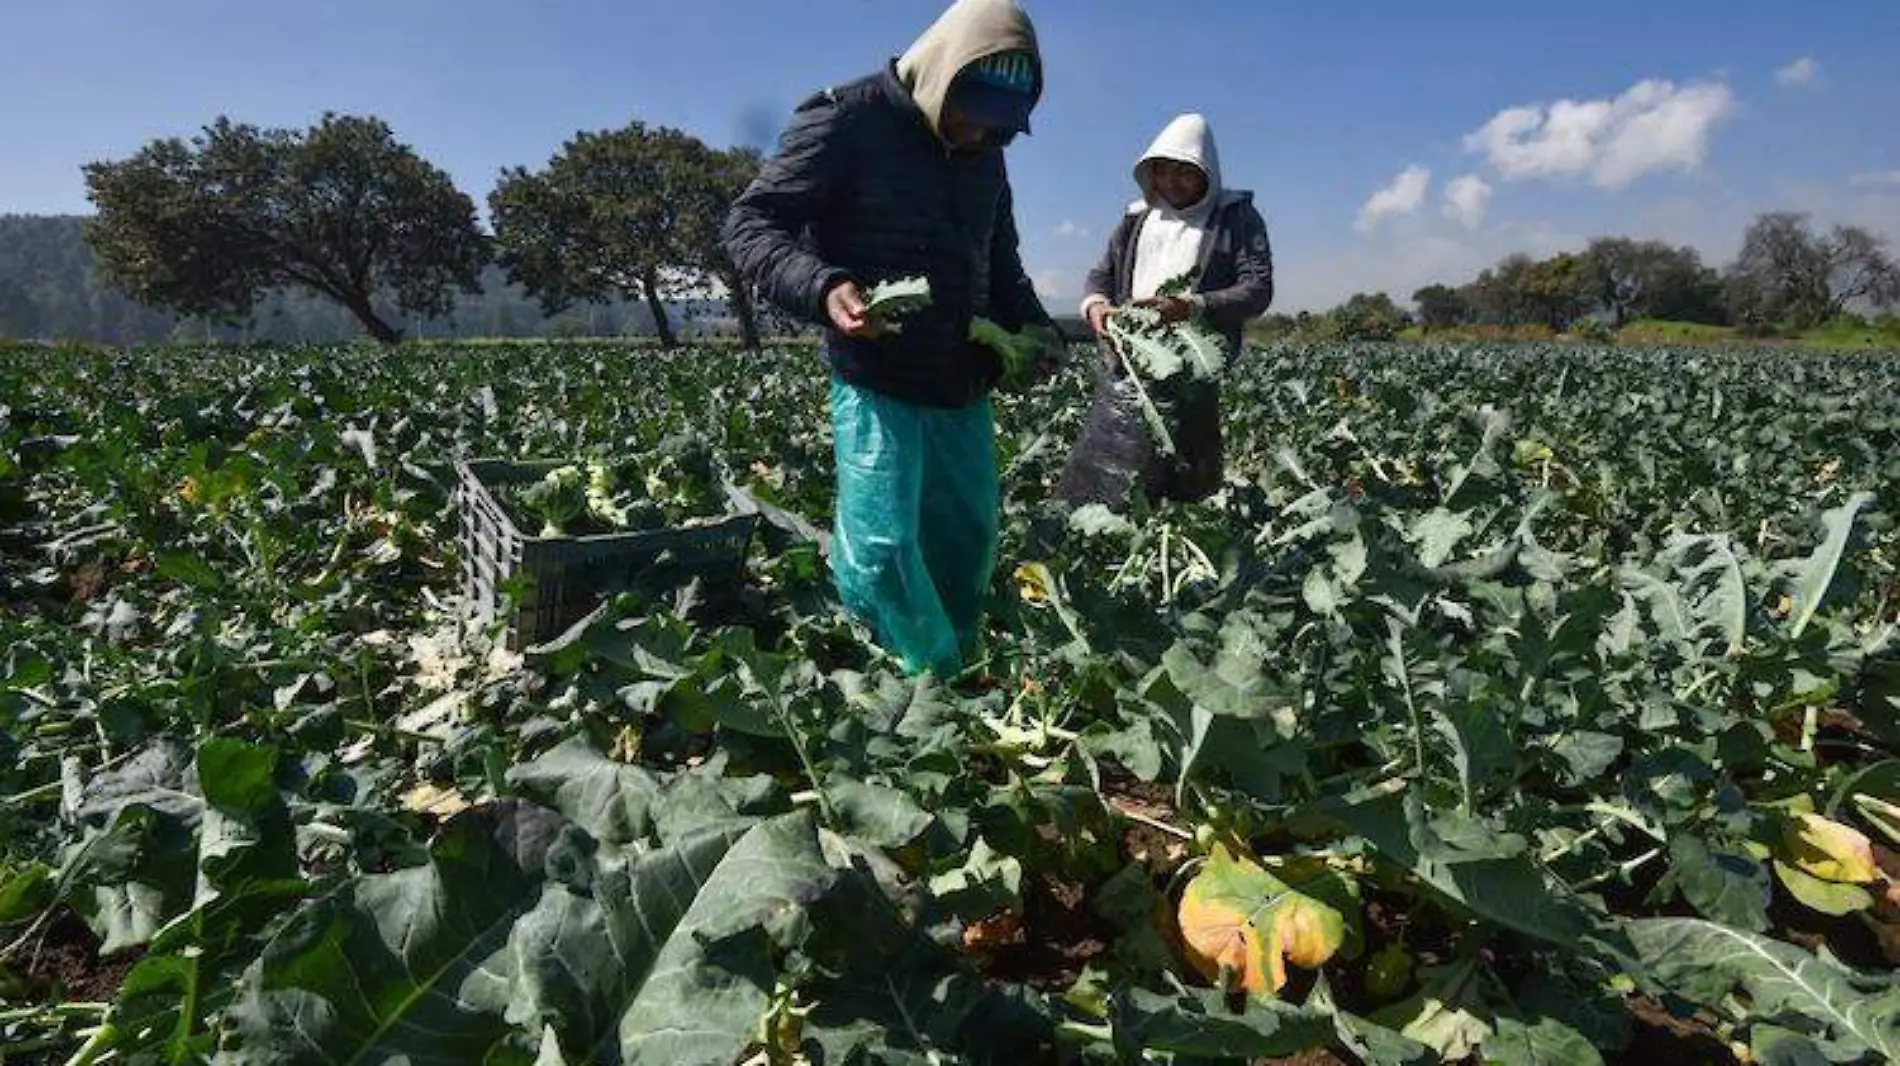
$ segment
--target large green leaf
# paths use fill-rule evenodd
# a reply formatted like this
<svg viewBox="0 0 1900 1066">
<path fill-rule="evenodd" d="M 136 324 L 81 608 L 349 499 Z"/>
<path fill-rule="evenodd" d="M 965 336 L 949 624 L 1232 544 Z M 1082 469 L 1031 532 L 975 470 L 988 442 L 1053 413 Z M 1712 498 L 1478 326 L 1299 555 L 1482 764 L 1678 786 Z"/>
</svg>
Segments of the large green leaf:
<svg viewBox="0 0 1900 1066">
<path fill-rule="evenodd" d="M 105 829 L 92 835 L 70 853 L 60 873 L 60 893 L 74 895 L 73 903 L 101 939 L 100 953 L 109 955 L 146 944 L 159 929 L 189 906 L 196 881 L 193 861 L 194 851 L 191 827 L 178 818 L 136 802 L 118 809 Z"/>
<path fill-rule="evenodd" d="M 1415 791 L 1400 795 L 1384 795 L 1344 806 L 1334 815 L 1391 861 L 1405 869 L 1474 916 L 1558 946 L 1575 949 L 1582 938 L 1598 929 L 1594 917 L 1563 887 L 1541 872 L 1524 853 L 1496 858 L 1497 851 L 1476 852 L 1447 840 L 1429 821 L 1421 798 Z"/>
<path fill-rule="evenodd" d="M 1791 945 L 1739 930 L 1696 919 L 1656 918 L 1629 921 L 1626 928 L 1650 977 L 1672 992 L 1692 1002 L 1718 1010 L 1730 1009 L 1732 994 L 1745 994 L 1751 1016 L 1802 1022 L 1832 1036 L 1835 1044 L 1851 1054 L 1877 1054 L 1890 1060 L 1900 1056 L 1900 988 L 1871 992 L 1852 973 Z"/>
<path fill-rule="evenodd" d="M 1600 1066 L 1605 1061 L 1599 1051 L 1580 1033 L 1559 1021 L 1549 1018 L 1525 1020 L 1500 1015 L 1496 1020 L 1496 1032 L 1482 1044 L 1484 1061 L 1495 1066 Z"/>
<path fill-rule="evenodd" d="M 1116 1045 L 1128 1061 L 1138 1061 L 1142 1052 L 1160 1052 L 1216 1059 L 1241 1059 L 1289 1055 L 1329 1044 L 1334 1032 L 1333 1020 L 1323 1011 L 1301 1008 L 1278 1000 L 1249 997 L 1235 1010 L 1219 991 L 1185 990 L 1171 997 L 1135 987 L 1114 995 L 1110 1015 Z"/>
<path fill-rule="evenodd" d="M 753 1036 L 774 988 L 773 944 L 790 947 L 804 934 L 807 908 L 824 894 L 836 876 L 824 859 L 810 812 L 798 812 L 744 828 L 722 826 L 646 855 L 595 863 L 583 859 L 543 890 L 539 903 L 516 921 L 503 952 L 484 967 L 507 987 L 506 1016 L 518 1025 L 554 1023 L 564 1052 L 584 1062 L 607 1064 L 730 1064 Z"/>
<path fill-rule="evenodd" d="M 556 854 L 573 863 L 586 840 L 555 813 L 525 803 L 511 802 L 467 810 L 451 819 L 431 846 L 427 865 L 352 880 L 296 915 L 271 941 L 243 977 L 239 999 L 226 1014 L 226 1032 L 217 1060 L 232 1064 L 320 1064 L 404 1061 L 416 1064 L 529 1063 L 533 1058 L 500 1010 L 508 1001 L 508 982 L 496 968 L 516 921 L 539 901 L 544 868 Z"/>
<path fill-rule="evenodd" d="M 661 787 L 653 775 L 641 767 L 614 762 L 580 738 L 572 738 L 529 763 L 509 768 L 507 782 L 527 799 L 560 812 L 602 843 L 618 846 L 646 840 L 653 831 L 652 809 Z"/>
<path fill-rule="evenodd" d="M 1875 500 L 1871 493 L 1860 491 L 1839 507 L 1827 511 L 1821 518 L 1826 534 L 1824 540 L 1809 557 L 1792 565 L 1788 571 L 1792 584 L 1790 595 L 1793 600 L 1791 619 L 1791 634 L 1798 639 L 1814 619 L 1836 578 L 1846 554 L 1849 541 L 1857 514 Z"/>
<path fill-rule="evenodd" d="M 162 1060 L 176 1064 L 201 1062 L 212 1046 L 213 1035 L 205 1020 L 229 1001 L 236 972 L 256 954 L 256 937 L 308 892 L 299 870 L 289 813 L 274 783 L 280 755 L 276 749 L 229 738 L 214 738 L 200 745 L 194 765 L 205 799 L 198 851 L 198 885 L 193 908 L 154 933 L 150 951 L 128 974 L 113 1016 L 115 1033 L 162 1033 Z"/>
<path fill-rule="evenodd" d="M 1669 846 L 1672 870 L 1685 898 L 1704 917 L 1716 922 L 1755 932 L 1766 932 L 1769 926 L 1768 911 L 1772 893 L 1768 869 L 1765 864 L 1747 855 L 1733 851 L 1710 849 L 1700 838 L 1685 834 L 1672 839 Z"/>
<path fill-rule="evenodd" d="M 1407 531 L 1407 538 L 1417 546 L 1420 563 L 1427 568 L 1436 569 L 1444 564 L 1463 540 L 1474 532 L 1475 528 L 1465 514 L 1453 512 L 1441 507 L 1421 516 Z"/>
<path fill-rule="evenodd" d="M 827 777 L 823 786 L 827 798 L 842 823 L 841 830 L 880 847 L 901 848 L 923 834 L 932 823 L 933 817 L 907 794 L 889 786 L 868 783 L 835 774 Z"/>
</svg>

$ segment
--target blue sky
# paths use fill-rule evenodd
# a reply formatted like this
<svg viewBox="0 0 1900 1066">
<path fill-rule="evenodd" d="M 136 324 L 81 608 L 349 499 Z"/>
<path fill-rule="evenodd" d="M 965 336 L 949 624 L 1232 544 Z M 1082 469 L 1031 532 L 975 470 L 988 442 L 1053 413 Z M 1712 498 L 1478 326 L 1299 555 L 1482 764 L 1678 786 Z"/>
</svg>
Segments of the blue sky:
<svg viewBox="0 0 1900 1066">
<path fill-rule="evenodd" d="M 1612 232 L 1692 243 L 1717 262 L 1731 255 L 1750 216 L 1786 207 L 1900 236 L 1900 4 L 1892 0 L 1607 0 L 1563 5 L 1510 0 L 1173 0 L 1024 0 L 1041 33 L 1050 82 L 1034 135 L 1010 150 L 1026 259 L 1055 308 L 1065 310 L 1132 190 L 1130 164 L 1165 121 L 1191 109 L 1211 119 L 1231 184 L 1255 189 L 1275 240 L 1282 310 L 1324 307 L 1361 288 L 1403 297 L 1428 280 L 1461 281 L 1511 250 L 1545 254 Z M 85 212 L 81 163 L 128 154 L 153 137 L 190 134 L 219 114 L 263 125 L 306 125 L 326 109 L 379 115 L 481 202 L 502 166 L 539 166 L 574 130 L 618 127 L 633 119 L 685 128 L 718 145 L 766 138 L 803 94 L 869 71 L 902 48 L 941 10 L 940 0 L 545 0 L 325 0 L 321 3 L 215 0 L 21 0 L 0 19 L 0 212 Z"/>
</svg>

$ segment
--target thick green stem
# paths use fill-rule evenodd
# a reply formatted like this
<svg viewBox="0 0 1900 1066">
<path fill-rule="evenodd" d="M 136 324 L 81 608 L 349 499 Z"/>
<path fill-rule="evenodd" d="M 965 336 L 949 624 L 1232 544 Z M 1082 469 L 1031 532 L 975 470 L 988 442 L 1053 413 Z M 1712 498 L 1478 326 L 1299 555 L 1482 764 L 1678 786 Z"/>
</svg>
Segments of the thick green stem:
<svg viewBox="0 0 1900 1066">
<path fill-rule="evenodd" d="M 815 792 L 822 817 L 827 827 L 836 832 L 842 832 L 834 809 L 824 791 L 821 778 L 810 756 L 803 738 L 797 729 L 788 709 L 784 705 L 775 689 L 762 683 L 754 671 L 748 671 L 764 693 L 775 717 L 791 742 L 803 769 Z"/>
</svg>

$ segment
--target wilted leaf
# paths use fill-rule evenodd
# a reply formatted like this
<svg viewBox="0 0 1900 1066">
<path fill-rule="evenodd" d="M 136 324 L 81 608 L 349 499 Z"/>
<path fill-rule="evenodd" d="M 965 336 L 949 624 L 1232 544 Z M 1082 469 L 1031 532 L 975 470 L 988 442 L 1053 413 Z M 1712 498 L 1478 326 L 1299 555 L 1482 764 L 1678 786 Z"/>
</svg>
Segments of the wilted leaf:
<svg viewBox="0 0 1900 1066">
<path fill-rule="evenodd" d="M 1781 843 L 1788 861 L 1800 870 L 1822 880 L 1851 884 L 1868 884 L 1878 877 L 1870 840 L 1856 829 L 1810 813 L 1796 813 L 1785 824 Z"/>
<path fill-rule="evenodd" d="M 1229 981 L 1262 998 L 1278 993 L 1287 984 L 1287 963 L 1312 970 L 1322 965 L 1346 943 L 1349 921 L 1356 923 L 1356 902 L 1345 880 L 1322 863 L 1301 860 L 1276 867 L 1278 876 L 1248 858 L 1234 858 L 1221 843 L 1215 845 L 1205 866 L 1188 885 L 1179 908 L 1180 931 L 1192 961 L 1211 980 Z"/>
<path fill-rule="evenodd" d="M 1868 910 L 1874 905 L 1874 897 L 1866 890 L 1855 884 L 1820 879 L 1795 866 L 1777 860 L 1773 863 L 1776 876 L 1793 897 L 1805 907 L 1820 913 L 1837 917 Z"/>
</svg>

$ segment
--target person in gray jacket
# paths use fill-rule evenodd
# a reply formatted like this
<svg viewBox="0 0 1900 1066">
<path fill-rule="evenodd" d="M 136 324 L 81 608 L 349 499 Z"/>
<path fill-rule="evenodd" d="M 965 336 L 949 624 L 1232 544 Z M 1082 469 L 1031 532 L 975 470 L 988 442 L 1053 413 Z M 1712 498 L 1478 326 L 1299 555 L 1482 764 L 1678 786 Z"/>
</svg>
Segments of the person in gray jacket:
<svg viewBox="0 0 1900 1066">
<path fill-rule="evenodd" d="M 1241 355 L 1245 322 L 1267 311 L 1273 299 L 1273 264 L 1268 230 L 1250 191 L 1225 186 L 1213 133 L 1203 115 L 1186 113 L 1171 121 L 1137 162 L 1133 173 L 1143 198 L 1131 204 L 1111 236 L 1104 256 L 1088 277 L 1081 313 L 1102 343 L 1104 362 L 1091 415 L 1056 491 L 1072 507 L 1094 502 L 1118 506 L 1135 487 L 1154 500 L 1196 501 L 1217 492 L 1223 475 L 1224 453 L 1218 383 L 1185 386 L 1174 400 L 1176 460 L 1170 463 L 1160 456 L 1115 383 L 1125 371 L 1108 338 L 1108 320 L 1118 309 L 1133 306 L 1154 308 L 1167 322 L 1196 318 L 1227 339 L 1230 359 Z M 1166 283 L 1183 276 L 1190 278 L 1187 293 L 1163 294 Z"/>
</svg>

